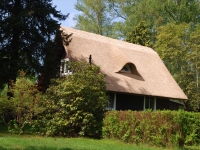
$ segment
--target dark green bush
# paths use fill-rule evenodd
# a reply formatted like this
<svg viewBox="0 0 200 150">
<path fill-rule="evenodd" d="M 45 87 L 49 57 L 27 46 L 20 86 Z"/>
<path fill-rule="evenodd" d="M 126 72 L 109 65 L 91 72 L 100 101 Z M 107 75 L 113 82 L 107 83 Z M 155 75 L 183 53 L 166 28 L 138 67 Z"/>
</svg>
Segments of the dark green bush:
<svg viewBox="0 0 200 150">
<path fill-rule="evenodd" d="M 104 117 L 106 102 L 107 104 L 107 99 L 105 91 L 106 89 L 106 85 L 104 81 L 104 75 L 99 73 L 99 67 L 98 67 L 84 63 L 72 63 L 70 68 L 73 72 L 73 74 L 53 80 L 51 84 L 46 93 L 45 111 L 36 122 L 36 126 L 40 127 L 40 132 L 48 136 L 85 136 L 94 137 L 98 138 L 102 136 L 103 116 Z"/>
<path fill-rule="evenodd" d="M 200 143 L 200 114 L 196 113 L 181 111 L 145 111 L 141 112 L 131 111 L 108 111 L 104 120 L 103 132 L 103 136 L 109 138 L 114 138 L 130 143 L 147 143 L 165 147 L 166 146 L 177 146 L 181 147 L 185 145 L 195 145 Z"/>
</svg>

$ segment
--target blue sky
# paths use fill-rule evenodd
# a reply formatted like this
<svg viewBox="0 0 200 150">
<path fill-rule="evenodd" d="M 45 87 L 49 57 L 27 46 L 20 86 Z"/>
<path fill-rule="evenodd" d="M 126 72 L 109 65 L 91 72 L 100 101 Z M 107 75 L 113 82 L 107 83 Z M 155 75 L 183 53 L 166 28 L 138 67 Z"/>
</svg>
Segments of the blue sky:
<svg viewBox="0 0 200 150">
<path fill-rule="evenodd" d="M 75 5 L 77 0 L 52 0 L 53 4 L 54 7 L 56 5 L 57 7 L 55 8 L 63 13 L 61 14 L 65 14 L 70 13 L 67 19 L 63 22 L 61 22 L 61 24 L 62 26 L 71 27 L 75 26 L 75 21 L 73 21 L 73 17 L 76 16 L 74 15 L 80 13 L 75 9 L 74 5 Z"/>
</svg>

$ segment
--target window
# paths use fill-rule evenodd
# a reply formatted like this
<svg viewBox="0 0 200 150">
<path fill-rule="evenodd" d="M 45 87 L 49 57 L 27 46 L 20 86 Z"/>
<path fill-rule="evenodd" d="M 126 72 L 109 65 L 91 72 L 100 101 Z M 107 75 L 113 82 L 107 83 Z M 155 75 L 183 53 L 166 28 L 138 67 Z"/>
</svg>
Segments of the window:
<svg viewBox="0 0 200 150">
<path fill-rule="evenodd" d="M 62 75 L 65 71 L 66 66 L 64 62 L 62 60 L 61 63 L 61 68 L 60 69 Z"/>
<path fill-rule="evenodd" d="M 113 109 L 114 107 L 114 99 L 109 99 L 108 106 L 106 107 Z"/>
<path fill-rule="evenodd" d="M 109 93 L 108 95 L 109 101 L 107 105 L 106 110 L 116 110 L 116 93 Z"/>
<path fill-rule="evenodd" d="M 144 109 L 143 107 L 144 111 L 146 109 L 156 110 L 156 98 L 154 97 L 144 97 Z"/>
<path fill-rule="evenodd" d="M 70 73 L 69 59 L 70 58 L 66 58 L 61 60 L 60 72 L 61 76 L 70 75 L 73 73 L 71 71 Z"/>
<path fill-rule="evenodd" d="M 128 73 L 140 76 L 140 75 L 137 70 L 136 66 L 132 63 L 129 63 L 125 64 L 119 72 L 122 73 Z"/>
<path fill-rule="evenodd" d="M 129 65 L 130 64 L 126 64 L 126 66 L 125 64 L 121 70 L 121 72 L 126 72 L 131 73 L 131 69 Z"/>
</svg>

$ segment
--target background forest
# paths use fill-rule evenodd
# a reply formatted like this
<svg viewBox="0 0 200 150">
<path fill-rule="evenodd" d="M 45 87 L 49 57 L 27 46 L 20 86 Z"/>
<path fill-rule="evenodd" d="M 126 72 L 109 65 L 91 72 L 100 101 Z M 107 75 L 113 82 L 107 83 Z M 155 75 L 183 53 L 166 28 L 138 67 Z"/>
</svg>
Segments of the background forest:
<svg viewBox="0 0 200 150">
<path fill-rule="evenodd" d="M 133 43 L 151 47 L 158 53 L 170 72 L 188 97 L 189 100 L 185 103 L 188 110 L 200 110 L 200 105 L 199 82 L 200 62 L 199 58 L 200 54 L 200 44 L 199 40 L 200 36 L 200 1 L 198 0 L 77 0 L 75 8 L 82 13 L 75 16 L 74 20 L 77 22 L 75 28 L 118 39 Z"/>
</svg>

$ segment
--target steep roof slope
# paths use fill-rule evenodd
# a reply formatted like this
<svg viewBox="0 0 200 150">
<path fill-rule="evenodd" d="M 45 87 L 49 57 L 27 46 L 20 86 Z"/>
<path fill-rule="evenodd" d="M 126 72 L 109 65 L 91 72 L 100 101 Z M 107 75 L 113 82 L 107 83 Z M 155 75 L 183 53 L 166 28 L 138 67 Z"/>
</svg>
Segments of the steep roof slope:
<svg viewBox="0 0 200 150">
<path fill-rule="evenodd" d="M 156 52 L 151 48 L 129 43 L 95 34 L 74 29 L 65 27 L 61 27 L 62 30 L 68 34 L 73 33 L 71 42 L 68 47 L 64 47 L 69 58 L 73 59 L 78 60 L 88 61 L 90 55 L 92 55 L 92 63 L 98 66 L 100 66 L 102 73 L 106 74 L 105 80 L 107 84 L 107 90 L 112 91 L 145 95 L 163 97 L 171 98 L 176 99 L 187 99 L 187 97 L 180 88 L 169 72 L 160 58 Z M 128 63 L 132 69 L 132 73 L 119 71 Z"/>
</svg>

